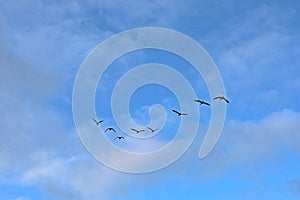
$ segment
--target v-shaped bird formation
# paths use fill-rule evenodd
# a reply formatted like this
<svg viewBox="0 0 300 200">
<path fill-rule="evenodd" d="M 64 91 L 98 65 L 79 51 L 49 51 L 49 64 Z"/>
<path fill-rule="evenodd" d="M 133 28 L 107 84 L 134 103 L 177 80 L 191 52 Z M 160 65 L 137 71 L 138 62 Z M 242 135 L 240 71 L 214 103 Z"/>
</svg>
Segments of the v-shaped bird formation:
<svg viewBox="0 0 300 200">
<path fill-rule="evenodd" d="M 173 112 L 179 117 L 187 116 L 189 114 L 184 112 L 183 112 L 172 109 L 172 113 Z M 213 98 L 213 100 L 217 100 L 226 102 L 228 104 L 230 103 L 228 99 L 223 96 L 217 96 Z M 201 105 L 210 106 L 210 103 L 207 102 L 202 100 L 196 99 L 195 98 L 194 102 L 198 103 Z M 130 130 L 136 133 L 137 134 L 139 134 L 143 132 L 146 132 L 146 130 L 144 129 L 131 128 Z M 102 120 L 98 120 L 93 118 L 92 119 L 96 125 L 97 126 L 103 123 L 104 122 L 103 118 Z M 111 132 L 116 133 L 116 130 L 112 127 L 107 127 L 104 132 Z M 146 127 L 151 133 L 153 133 L 159 130 L 159 129 L 156 128 Z M 117 136 L 113 139 L 116 140 L 123 140 L 126 138 L 123 136 Z"/>
</svg>

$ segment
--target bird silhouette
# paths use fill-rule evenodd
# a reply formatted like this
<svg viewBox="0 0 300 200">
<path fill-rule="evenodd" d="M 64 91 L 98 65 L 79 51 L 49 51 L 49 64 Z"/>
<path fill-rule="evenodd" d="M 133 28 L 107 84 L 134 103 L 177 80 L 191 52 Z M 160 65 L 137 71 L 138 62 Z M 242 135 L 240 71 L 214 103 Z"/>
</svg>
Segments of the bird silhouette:
<svg viewBox="0 0 300 200">
<path fill-rule="evenodd" d="M 126 139 L 122 136 L 117 136 L 119 137 L 115 137 L 114 140 L 119 139 L 119 140 L 124 139 Z"/>
<path fill-rule="evenodd" d="M 200 105 L 204 104 L 205 105 L 210 106 L 210 104 L 204 101 L 196 99 L 196 100 L 193 101 L 200 103 Z"/>
<path fill-rule="evenodd" d="M 213 98 L 215 101 L 216 99 L 223 100 L 227 103 L 230 103 L 228 99 L 227 99 L 223 96 L 218 96 Z"/>
<path fill-rule="evenodd" d="M 98 125 L 104 121 L 105 120 L 101 120 L 97 121 L 96 119 L 92 119 L 96 124 L 97 125 Z"/>
<path fill-rule="evenodd" d="M 110 131 L 116 132 L 114 128 L 110 127 L 106 129 L 105 132 Z"/>
<path fill-rule="evenodd" d="M 137 134 L 146 130 L 143 129 L 139 130 L 132 128 L 131 129 L 131 130 L 136 132 Z"/>
<path fill-rule="evenodd" d="M 149 127 L 147 127 L 152 133 L 158 130 L 159 129 L 153 129 Z"/>
<path fill-rule="evenodd" d="M 182 113 L 177 111 L 173 109 L 172 111 L 175 113 L 179 116 L 183 115 L 187 115 L 187 113 Z"/>
</svg>

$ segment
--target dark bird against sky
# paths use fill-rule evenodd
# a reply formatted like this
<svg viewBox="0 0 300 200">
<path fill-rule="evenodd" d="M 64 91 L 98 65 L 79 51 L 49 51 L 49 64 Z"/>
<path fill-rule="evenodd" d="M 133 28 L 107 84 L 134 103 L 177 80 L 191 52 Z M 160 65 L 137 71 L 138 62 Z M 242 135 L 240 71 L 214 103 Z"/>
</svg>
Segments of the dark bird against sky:
<svg viewBox="0 0 300 200">
<path fill-rule="evenodd" d="M 187 115 L 187 113 L 182 113 L 173 109 L 172 111 L 178 115 L 178 116 Z"/>
<path fill-rule="evenodd" d="M 196 100 L 193 101 L 200 103 L 200 105 L 204 104 L 205 105 L 210 106 L 210 104 L 204 101 L 196 99 Z"/>
<path fill-rule="evenodd" d="M 223 100 L 227 103 L 230 103 L 228 99 L 227 99 L 223 96 L 218 96 L 213 98 L 215 101 L 216 99 Z"/>
<path fill-rule="evenodd" d="M 110 127 L 106 129 L 105 132 L 110 131 L 116 132 L 114 128 Z"/>
<path fill-rule="evenodd" d="M 146 130 L 143 129 L 139 130 L 132 128 L 131 129 L 131 130 L 136 132 L 137 134 Z"/>
<path fill-rule="evenodd" d="M 153 129 L 149 127 L 147 127 L 152 133 L 158 130 L 159 129 Z"/>
<path fill-rule="evenodd" d="M 98 125 L 104 121 L 105 120 L 101 120 L 97 121 L 96 119 L 92 119 L 96 124 L 97 125 Z"/>
<path fill-rule="evenodd" d="M 122 136 L 117 136 L 119 137 L 114 138 L 114 140 L 119 139 L 119 140 L 124 139 L 126 139 Z"/>
</svg>

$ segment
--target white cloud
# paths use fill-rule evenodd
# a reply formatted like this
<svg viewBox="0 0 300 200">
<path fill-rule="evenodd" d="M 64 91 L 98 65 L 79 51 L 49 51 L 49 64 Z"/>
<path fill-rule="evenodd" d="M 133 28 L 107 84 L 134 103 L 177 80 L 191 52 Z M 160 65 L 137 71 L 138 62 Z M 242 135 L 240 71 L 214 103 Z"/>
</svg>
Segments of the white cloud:
<svg viewBox="0 0 300 200">
<path fill-rule="evenodd" d="M 236 114 L 246 116 L 242 113 L 249 113 L 249 118 L 257 115 L 257 105 L 261 106 L 260 113 L 266 114 L 277 109 L 282 109 L 287 105 L 291 105 L 291 109 L 296 109 L 292 98 L 297 98 L 299 95 L 292 91 L 296 90 L 299 74 L 297 67 L 297 55 L 300 51 L 298 45 L 299 37 L 295 28 L 292 24 L 296 15 L 295 9 L 287 7 L 280 7 L 276 4 L 264 5 L 262 4 L 251 10 L 248 10 L 244 16 L 239 19 L 235 18 L 231 21 L 227 21 L 226 25 L 222 31 L 223 38 L 218 35 L 214 35 L 209 38 L 213 44 L 219 44 L 219 53 L 216 62 L 221 72 L 228 95 L 236 103 L 232 105 Z M 270 98 L 269 102 L 266 98 Z"/>
<path fill-rule="evenodd" d="M 114 30 L 124 30 L 137 27 L 150 26 L 174 26 L 181 17 L 187 15 L 189 12 L 189 6 L 191 6 L 187 2 L 163 0 L 161 1 L 156 0 L 152 1 L 127 1 L 126 3 L 120 0 L 115 1 L 103 0 L 98 3 L 98 13 L 103 19 L 105 25 Z"/>
<path fill-rule="evenodd" d="M 179 6 L 180 2 L 175 3 L 168 0 L 160 1 L 131 1 L 124 3 L 121 1 L 106 1 L 108 0 L 83 2 L 79 1 L 63 1 L 59 3 L 53 2 L 46 2 L 39 0 L 35 0 L 35 3 L 28 4 L 28 1 L 11 2 L 7 2 L 1 5 L 0 8 L 4 14 L 0 17 L 0 21 L 10 46 L 19 53 L 29 57 L 37 62 L 57 70 L 65 70 L 75 66 L 79 66 L 82 61 L 91 49 L 101 41 L 114 33 L 137 27 L 148 26 L 168 26 L 173 23 L 188 11 L 184 9 L 184 6 Z M 17 13 L 22 16 L 22 23 L 15 17 Z"/>
<path fill-rule="evenodd" d="M 25 58 L 17 54 L 10 48 L 0 32 L 0 49 L 1 53 L 0 58 L 1 71 L 0 76 L 1 89 L 2 93 L 1 96 L 4 97 L 8 95 L 7 93 L 17 95 L 23 95 L 23 97 L 31 95 L 34 95 L 35 98 L 40 96 L 42 97 L 52 92 L 57 87 L 59 82 L 57 78 L 54 73 L 46 70 L 41 66 L 30 64 L 28 62 Z"/>
<path fill-rule="evenodd" d="M 28 182 L 35 181 L 39 179 L 44 176 L 55 177 L 56 175 L 57 179 L 61 174 L 65 174 L 66 172 L 66 167 L 61 159 L 55 159 L 53 160 L 48 160 L 45 162 L 39 163 L 39 165 L 31 168 L 22 175 L 21 181 L 24 182 Z"/>
<path fill-rule="evenodd" d="M 128 175 L 116 171 L 108 168 L 102 165 L 87 153 L 82 155 L 79 154 L 75 157 L 68 158 L 56 157 L 53 158 L 49 157 L 46 161 L 37 162 L 30 168 L 22 172 L 19 184 L 26 186 L 30 185 L 38 188 L 47 196 L 51 198 L 68 199 L 99 199 L 100 197 L 104 200 L 108 199 L 116 194 L 122 193 L 125 185 L 126 187 L 130 179 Z"/>
<path fill-rule="evenodd" d="M 50 140 L 58 142 L 58 137 L 54 133 L 59 130 L 63 130 L 63 119 L 60 114 L 45 105 L 44 100 L 46 99 L 57 90 L 59 82 L 55 74 L 49 73 L 28 63 L 26 60 L 10 51 L 5 42 L 1 42 L 0 49 L 1 49 L 0 62 L 1 63 L 0 76 L 1 89 L 0 100 L 1 105 L 0 128 L 1 132 L 0 137 L 1 152 L 0 153 L 0 171 L 19 169 L 21 163 L 30 163 L 29 159 L 30 155 L 28 152 L 34 152 L 36 147 L 45 147 L 50 145 L 46 143 Z M 48 141 L 43 139 L 44 134 L 48 134 Z"/>
<path fill-rule="evenodd" d="M 58 181 L 67 186 L 72 191 L 79 194 L 84 199 L 95 199 L 100 196 L 109 199 L 114 196 L 121 195 L 125 198 L 126 194 L 126 190 L 132 183 L 139 184 L 151 185 L 158 181 L 170 179 L 172 175 L 181 176 L 200 176 L 202 180 L 213 177 L 217 177 L 228 168 L 237 167 L 242 170 L 251 171 L 263 161 L 273 160 L 274 158 L 281 159 L 281 149 L 285 148 L 295 152 L 299 152 L 298 140 L 300 142 L 300 136 L 297 132 L 300 121 L 300 114 L 291 110 L 284 110 L 273 113 L 258 121 L 250 121 L 246 122 L 240 121 L 231 121 L 227 124 L 219 142 L 211 154 L 203 160 L 198 160 L 198 147 L 199 140 L 197 140 L 191 149 L 181 158 L 169 167 L 156 172 L 154 177 L 152 173 L 138 176 L 116 172 L 103 166 L 88 156 L 74 158 L 71 162 L 64 161 L 64 168 L 54 162 L 49 162 L 49 167 L 42 168 L 43 164 L 39 167 L 34 167 L 26 173 L 36 170 L 41 174 L 52 179 L 54 185 Z M 41 173 L 49 170 L 52 173 Z M 55 174 L 53 171 L 64 172 Z M 122 192 L 117 192 L 115 188 L 117 188 Z M 61 170 L 53 170 L 57 168 Z"/>
<path fill-rule="evenodd" d="M 248 168 L 248 167 L 252 168 L 263 162 L 263 161 L 272 160 L 273 158 L 282 159 L 282 149 L 288 149 L 294 153 L 300 152 L 299 146 L 300 136 L 298 130 L 298 126 L 300 122 L 300 114 L 288 109 L 286 109 L 281 111 L 272 113 L 261 120 L 257 121 L 231 121 L 227 124 L 219 142 L 216 147 L 216 148 L 209 159 L 213 162 L 214 158 L 219 159 L 221 158 L 221 162 L 224 168 L 232 166 L 240 166 Z"/>
<path fill-rule="evenodd" d="M 265 166 L 267 169 L 276 167 L 268 161 L 277 160 L 284 160 L 285 155 L 281 152 L 286 149 L 297 154 L 300 152 L 299 145 L 300 137 L 298 129 L 300 122 L 300 113 L 286 109 L 284 110 L 272 113 L 257 121 L 238 121 L 230 120 L 225 126 L 219 141 L 211 153 L 206 158 L 199 160 L 197 156 L 202 141 L 201 136 L 198 136 L 189 150 L 185 153 L 183 157 L 162 172 L 156 172 L 159 174 L 161 173 L 164 178 L 168 178 L 164 174 L 173 174 L 187 176 L 198 176 L 202 180 L 215 178 L 225 173 L 227 169 L 238 168 L 242 174 L 251 172 L 253 169 L 257 169 L 263 163 L 269 163 Z M 202 126 L 202 128 L 198 134 L 203 135 L 206 128 Z M 258 169 L 257 173 L 260 173 Z"/>
</svg>

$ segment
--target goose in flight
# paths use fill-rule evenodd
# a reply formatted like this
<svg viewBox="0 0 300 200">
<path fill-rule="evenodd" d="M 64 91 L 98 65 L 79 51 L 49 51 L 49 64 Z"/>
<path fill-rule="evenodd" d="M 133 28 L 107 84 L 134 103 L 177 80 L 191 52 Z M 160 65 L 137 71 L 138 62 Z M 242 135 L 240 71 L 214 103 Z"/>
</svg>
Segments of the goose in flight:
<svg viewBox="0 0 300 200">
<path fill-rule="evenodd" d="M 146 130 L 143 129 L 139 130 L 132 128 L 131 129 L 131 130 L 136 132 L 137 134 Z"/>
<path fill-rule="evenodd" d="M 223 100 L 227 103 L 230 103 L 228 99 L 227 99 L 223 96 L 218 96 L 213 98 L 215 101 L 216 99 Z"/>
<path fill-rule="evenodd" d="M 187 115 L 187 113 L 182 113 L 177 111 L 173 109 L 172 111 L 175 113 L 179 116 L 183 115 Z"/>
<path fill-rule="evenodd" d="M 196 99 L 196 100 L 193 101 L 200 103 L 200 105 L 204 104 L 205 105 L 210 106 L 210 104 L 204 101 Z"/>
<path fill-rule="evenodd" d="M 159 129 L 153 129 L 149 127 L 147 127 L 152 133 L 158 130 Z"/>
<path fill-rule="evenodd" d="M 114 128 L 110 127 L 106 129 L 105 132 L 110 131 L 116 132 Z"/>
<path fill-rule="evenodd" d="M 119 139 L 119 140 L 124 139 L 126 139 L 122 136 L 117 136 L 119 137 L 115 137 L 114 140 Z"/>
<path fill-rule="evenodd" d="M 101 120 L 97 121 L 96 119 L 92 119 L 96 124 L 97 125 L 98 125 L 104 121 L 105 120 Z"/>
</svg>

